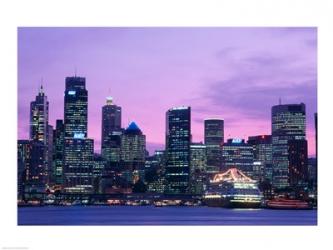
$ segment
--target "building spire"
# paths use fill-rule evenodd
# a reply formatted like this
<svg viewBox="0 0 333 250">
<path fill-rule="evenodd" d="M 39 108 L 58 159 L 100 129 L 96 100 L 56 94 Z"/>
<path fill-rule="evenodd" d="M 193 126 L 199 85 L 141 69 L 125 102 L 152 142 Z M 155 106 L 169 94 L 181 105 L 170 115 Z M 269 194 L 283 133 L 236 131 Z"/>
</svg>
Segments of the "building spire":
<svg viewBox="0 0 333 250">
<path fill-rule="evenodd" d="M 39 94 L 44 94 L 43 85 L 43 77 L 41 77 L 41 81 L 39 89 L 38 93 L 39 91 Z"/>
</svg>

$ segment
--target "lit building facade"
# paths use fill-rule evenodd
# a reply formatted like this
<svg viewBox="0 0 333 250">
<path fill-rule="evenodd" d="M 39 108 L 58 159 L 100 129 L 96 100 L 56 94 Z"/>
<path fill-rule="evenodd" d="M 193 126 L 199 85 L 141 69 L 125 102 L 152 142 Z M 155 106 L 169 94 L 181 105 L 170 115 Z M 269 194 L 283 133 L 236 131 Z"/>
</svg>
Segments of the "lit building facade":
<svg viewBox="0 0 333 250">
<path fill-rule="evenodd" d="M 64 147 L 64 181 L 66 191 L 72 193 L 89 193 L 93 191 L 93 158 L 94 154 L 93 145 L 93 140 L 85 138 L 80 139 L 76 138 L 65 138 Z"/>
<path fill-rule="evenodd" d="M 308 186 L 309 177 L 308 170 L 308 150 L 307 140 L 289 140 L 288 143 L 288 150 L 289 172 L 289 183 L 290 187 L 295 188 L 304 188 Z"/>
<path fill-rule="evenodd" d="M 102 130 L 101 147 L 101 151 L 102 155 L 107 161 L 112 162 L 120 162 L 120 142 L 122 133 L 121 124 L 121 108 L 113 103 L 112 97 L 108 97 L 106 104 L 102 108 Z"/>
<path fill-rule="evenodd" d="M 302 104 L 295 104 L 277 105 L 272 107 L 272 159 L 273 175 L 272 182 L 273 188 L 277 189 L 281 189 L 290 187 L 289 170 L 289 164 L 288 141 L 291 140 L 306 140 L 306 125 L 305 121 L 306 119 L 306 115 L 305 104 L 301 103 Z"/>
<path fill-rule="evenodd" d="M 63 183 L 63 167 L 64 141 L 64 125 L 63 120 L 56 120 L 56 127 L 53 134 L 53 183 L 57 185 L 62 185 Z"/>
<path fill-rule="evenodd" d="M 190 193 L 200 195 L 204 193 L 206 182 L 205 184 L 206 179 L 207 163 L 206 149 L 206 145 L 205 145 L 201 143 L 191 143 L 190 148 Z"/>
<path fill-rule="evenodd" d="M 210 173 L 215 173 L 219 172 L 222 166 L 222 145 L 224 141 L 224 120 L 215 118 L 210 118 L 212 119 L 206 119 L 204 122 L 204 136 L 205 140 L 204 142 L 207 148 L 207 171 Z"/>
<path fill-rule="evenodd" d="M 93 191 L 93 176 L 92 172 L 93 166 L 93 154 L 94 150 L 93 145 L 93 140 L 87 138 L 88 114 L 88 92 L 86 89 L 86 82 L 84 77 L 79 77 L 75 76 L 73 77 L 66 77 L 66 85 L 64 99 L 64 158 L 63 173 L 65 190 L 68 192 L 77 192 L 88 193 Z"/>
<path fill-rule="evenodd" d="M 166 193 L 173 194 L 189 193 L 190 158 L 191 129 L 191 107 L 177 107 L 169 109 L 166 113 L 166 161 L 165 176 L 167 184 Z"/>
<path fill-rule="evenodd" d="M 240 170 L 246 175 L 251 177 L 254 175 L 253 168 L 254 159 L 253 146 L 246 143 L 244 139 L 228 139 L 226 143 L 224 143 L 222 147 L 223 167 L 223 171 L 226 171 L 231 168 L 236 168 Z"/>
<path fill-rule="evenodd" d="M 265 180 L 272 181 L 272 146 L 271 135 L 260 135 L 256 136 L 250 136 L 248 139 L 247 143 L 253 147 L 254 164 L 253 167 L 253 179 L 254 179 L 261 182 Z"/>
<path fill-rule="evenodd" d="M 134 177 L 144 180 L 145 157 L 146 153 L 146 138 L 145 136 L 135 122 L 131 122 L 130 124 L 121 136 L 121 155 L 122 169 L 122 173 L 124 177 L 128 182 L 132 182 Z"/>
<path fill-rule="evenodd" d="M 70 138 L 77 138 L 81 139 L 87 137 L 87 131 L 88 109 L 88 92 L 86 89 L 86 85 L 85 78 L 81 77 L 73 76 L 75 77 L 66 77 L 66 86 L 64 98 L 64 121 L 65 137 Z"/>
</svg>

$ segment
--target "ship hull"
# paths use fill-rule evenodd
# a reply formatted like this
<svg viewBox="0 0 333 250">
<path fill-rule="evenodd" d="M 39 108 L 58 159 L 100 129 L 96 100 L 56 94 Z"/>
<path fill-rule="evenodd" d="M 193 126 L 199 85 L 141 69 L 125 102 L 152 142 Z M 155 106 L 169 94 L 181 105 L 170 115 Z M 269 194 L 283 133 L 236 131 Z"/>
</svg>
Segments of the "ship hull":
<svg viewBox="0 0 333 250">
<path fill-rule="evenodd" d="M 234 208 L 260 208 L 261 206 L 261 202 L 255 202 L 237 201 L 232 201 L 227 199 L 219 198 L 216 198 L 212 199 L 205 199 L 204 202 L 208 207 L 215 207 Z"/>
</svg>

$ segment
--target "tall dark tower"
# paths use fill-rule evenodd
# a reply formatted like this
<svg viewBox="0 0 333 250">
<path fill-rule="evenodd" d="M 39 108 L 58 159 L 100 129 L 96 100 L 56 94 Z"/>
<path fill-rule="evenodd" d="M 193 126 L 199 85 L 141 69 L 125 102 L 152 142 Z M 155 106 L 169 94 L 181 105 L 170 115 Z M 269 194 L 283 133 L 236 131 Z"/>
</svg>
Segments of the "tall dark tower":
<svg viewBox="0 0 333 250">
<path fill-rule="evenodd" d="M 48 123 L 49 102 L 48 101 L 43 89 L 43 88 L 42 84 L 39 89 L 38 95 L 35 97 L 35 101 L 32 101 L 30 105 L 30 139 L 33 140 L 37 140 L 42 142 L 46 145 L 47 145 Z"/>
<path fill-rule="evenodd" d="M 87 131 L 88 109 L 88 92 L 85 85 L 85 78 L 81 77 L 73 76 L 75 77 L 66 77 L 66 86 L 64 100 L 64 119 L 65 137 L 70 138 L 87 138 Z"/>
<path fill-rule="evenodd" d="M 318 132 L 317 127 L 318 129 L 317 125 L 318 127 L 317 120 L 317 113 L 314 114 L 315 118 L 315 139 L 316 155 L 316 162 L 318 159 L 318 139 L 317 141 L 318 137 Z"/>
<path fill-rule="evenodd" d="M 273 175 L 273 179 L 272 183 L 274 188 L 278 189 L 283 188 L 290 187 L 291 183 L 290 174 L 289 168 L 290 166 L 289 161 L 288 142 L 294 140 L 306 140 L 306 115 L 305 104 L 301 103 L 302 104 L 295 104 L 277 105 L 272 107 L 272 159 Z M 295 161 L 296 156 L 293 154 L 293 161 Z"/>
<path fill-rule="evenodd" d="M 64 161 L 63 172 L 65 190 L 71 193 L 75 192 L 88 193 L 93 191 L 93 155 L 94 151 L 93 146 L 93 140 L 87 138 L 88 103 L 88 92 L 86 89 L 85 78 L 75 76 L 66 78 L 66 85 L 64 101 L 64 153 L 63 157 Z"/>
<path fill-rule="evenodd" d="M 207 172 L 214 173 L 219 172 L 222 166 L 222 145 L 224 141 L 224 120 L 220 119 L 212 118 L 210 119 L 206 119 L 204 122 L 204 130 L 205 142 L 207 154 Z"/>
<path fill-rule="evenodd" d="M 191 107 L 177 107 L 170 109 L 166 112 L 166 151 L 167 155 L 166 160 L 165 176 L 167 183 L 166 193 L 176 194 L 189 192 L 190 157 L 191 131 Z"/>
<path fill-rule="evenodd" d="M 119 161 L 119 153 L 116 149 L 120 150 L 120 146 L 117 142 L 120 140 L 121 122 L 121 108 L 113 103 L 112 97 L 107 97 L 106 105 L 102 106 L 102 129 L 101 148 L 101 152 L 103 157 L 109 161 L 111 161 L 114 159 Z M 115 146 L 119 145 L 119 147 Z"/>
</svg>

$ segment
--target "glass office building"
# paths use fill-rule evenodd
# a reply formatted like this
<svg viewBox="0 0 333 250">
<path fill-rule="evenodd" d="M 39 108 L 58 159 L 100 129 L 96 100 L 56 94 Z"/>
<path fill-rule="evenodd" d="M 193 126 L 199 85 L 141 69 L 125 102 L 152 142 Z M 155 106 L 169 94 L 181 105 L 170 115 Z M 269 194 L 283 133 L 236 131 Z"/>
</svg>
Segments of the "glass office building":
<svg viewBox="0 0 333 250">
<path fill-rule="evenodd" d="M 166 191 L 164 192 L 171 194 L 189 193 L 190 156 L 191 130 L 191 107 L 177 107 L 169 109 L 166 113 L 166 161 L 165 176 L 167 184 Z"/>
<path fill-rule="evenodd" d="M 306 140 L 306 116 L 305 103 L 299 104 L 293 104 L 277 105 L 272 107 L 272 158 L 273 176 L 272 180 L 273 188 L 277 189 L 281 189 L 285 188 L 290 187 L 289 170 L 289 164 L 288 141 L 291 140 Z"/>
</svg>

